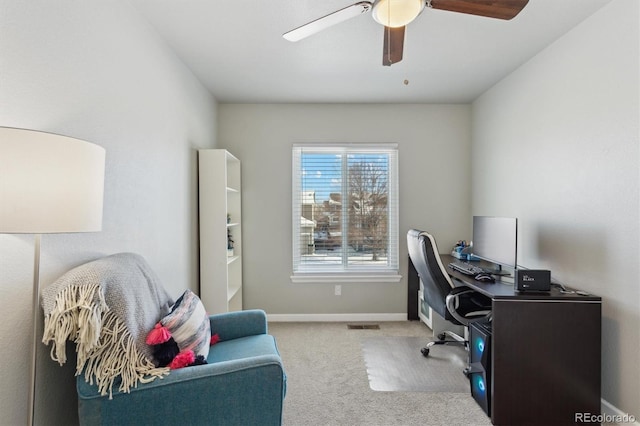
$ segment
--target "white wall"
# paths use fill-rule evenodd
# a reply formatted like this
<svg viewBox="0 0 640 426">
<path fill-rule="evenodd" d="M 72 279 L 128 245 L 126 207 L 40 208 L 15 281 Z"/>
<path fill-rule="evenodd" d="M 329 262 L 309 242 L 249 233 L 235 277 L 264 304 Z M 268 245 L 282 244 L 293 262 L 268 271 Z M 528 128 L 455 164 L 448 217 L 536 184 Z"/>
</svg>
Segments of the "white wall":
<svg viewBox="0 0 640 426">
<path fill-rule="evenodd" d="M 132 250 L 145 256 L 172 295 L 176 298 L 185 288 L 198 289 L 196 161 L 196 149 L 215 146 L 217 105 L 212 97 L 165 45 L 148 25 L 128 3 L 115 0 L 98 1 L 48 0 L 0 0 L 0 126 L 21 127 L 63 134 L 86 140 L 105 147 L 107 152 L 103 231 L 99 234 L 43 235 L 41 279 L 44 287 L 72 267 L 101 255 Z M 31 305 L 33 238 L 29 235 L 0 235 L 0 311 L 4 315 L 0 325 L 0 342 L 4 355 L 0 375 L 0 425 L 26 424 L 31 340 Z M 38 375 L 37 424 L 72 424 L 77 421 L 73 369 L 59 367 L 49 358 L 48 349 L 40 345 Z"/>
<path fill-rule="evenodd" d="M 639 8 L 636 0 L 616 0 L 578 26 L 486 93 L 473 104 L 472 186 L 474 214 L 517 216 L 519 220 L 519 263 L 530 268 L 550 269 L 556 279 L 570 286 L 586 290 L 603 297 L 602 342 L 602 398 L 625 412 L 640 418 L 640 370 L 638 364 L 640 349 L 639 212 Z"/>
<path fill-rule="evenodd" d="M 402 243 L 409 227 L 419 227 L 434 232 L 442 250 L 447 251 L 458 239 L 469 238 L 470 197 L 469 192 L 470 158 L 470 105 L 341 105 L 321 104 L 271 105 L 221 104 L 219 108 L 219 146 L 226 148 L 242 161 L 243 211 L 243 276 L 245 308 L 263 308 L 270 314 L 405 314 L 407 310 L 407 291 L 406 278 L 407 258 L 406 243 Z M 290 277 L 292 271 L 291 216 L 291 148 L 295 142 L 397 142 L 399 146 L 400 213 L 399 229 L 401 234 L 400 254 L 402 281 L 398 283 L 343 283 L 342 296 L 334 296 L 334 284 L 292 283 Z"/>
</svg>

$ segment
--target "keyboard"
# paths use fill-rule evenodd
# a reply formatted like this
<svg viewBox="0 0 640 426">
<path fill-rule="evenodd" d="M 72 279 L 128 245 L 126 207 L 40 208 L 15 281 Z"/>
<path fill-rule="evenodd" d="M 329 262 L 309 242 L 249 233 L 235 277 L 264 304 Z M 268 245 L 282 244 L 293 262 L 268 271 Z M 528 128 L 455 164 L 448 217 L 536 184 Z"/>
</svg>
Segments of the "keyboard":
<svg viewBox="0 0 640 426">
<path fill-rule="evenodd" d="M 476 275 L 485 272 L 482 268 L 471 264 L 467 262 L 463 262 L 457 261 L 459 262 L 451 262 L 448 266 L 452 269 L 466 275 Z"/>
</svg>

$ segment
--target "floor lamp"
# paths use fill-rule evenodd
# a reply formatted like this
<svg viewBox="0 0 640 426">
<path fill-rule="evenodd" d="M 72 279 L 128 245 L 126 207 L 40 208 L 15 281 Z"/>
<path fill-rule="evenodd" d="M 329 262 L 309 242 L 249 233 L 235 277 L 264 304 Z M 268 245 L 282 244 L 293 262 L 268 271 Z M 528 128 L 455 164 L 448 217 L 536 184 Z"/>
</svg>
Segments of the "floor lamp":
<svg viewBox="0 0 640 426">
<path fill-rule="evenodd" d="M 33 336 L 29 401 L 28 425 L 33 425 L 35 409 L 36 359 L 38 339 L 37 330 L 37 316 L 39 305 L 40 233 L 55 233 L 95 232 L 101 230 L 102 222 L 105 157 L 105 148 L 80 140 L 55 134 L 23 129 L 0 127 L 0 233 L 16 233 L 35 234 L 33 286 Z"/>
</svg>

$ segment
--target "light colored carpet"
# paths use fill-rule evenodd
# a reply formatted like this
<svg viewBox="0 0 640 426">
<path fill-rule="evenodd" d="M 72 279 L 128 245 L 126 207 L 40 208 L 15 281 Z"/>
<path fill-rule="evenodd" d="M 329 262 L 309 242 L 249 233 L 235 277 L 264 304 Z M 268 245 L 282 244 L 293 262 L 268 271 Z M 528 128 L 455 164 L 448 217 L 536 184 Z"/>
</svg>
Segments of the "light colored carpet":
<svg viewBox="0 0 640 426">
<path fill-rule="evenodd" d="M 372 337 L 363 340 L 363 354 L 371 389 L 378 391 L 449 392 L 468 393 L 470 389 L 469 380 L 463 375 L 463 370 L 466 365 L 467 353 L 462 346 L 433 346 L 428 358 L 421 354 L 420 350 L 428 341 L 423 337 L 386 336 L 388 337 Z"/>
<path fill-rule="evenodd" d="M 363 356 L 362 343 L 366 338 L 391 336 L 420 337 L 426 343 L 429 339 L 430 331 L 425 325 L 415 321 L 400 322 L 380 322 L 380 330 L 347 330 L 347 323 L 269 323 L 269 331 L 275 336 L 284 364 L 288 378 L 283 420 L 284 426 L 328 425 L 407 426 L 418 425 L 441 426 L 464 425 L 491 426 L 490 420 L 471 397 L 470 393 L 432 392 L 378 392 L 371 389 Z M 431 354 L 448 351 L 452 348 L 432 348 Z"/>
</svg>

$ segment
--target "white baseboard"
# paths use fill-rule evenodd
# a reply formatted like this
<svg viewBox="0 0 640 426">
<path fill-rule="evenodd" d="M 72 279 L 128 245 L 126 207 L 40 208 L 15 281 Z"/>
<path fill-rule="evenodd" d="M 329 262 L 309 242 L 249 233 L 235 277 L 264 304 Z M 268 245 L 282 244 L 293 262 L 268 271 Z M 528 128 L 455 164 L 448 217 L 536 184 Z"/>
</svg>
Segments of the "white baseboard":
<svg viewBox="0 0 640 426">
<path fill-rule="evenodd" d="M 619 425 L 623 425 L 640 426 L 640 419 L 636 418 L 632 415 L 625 413 L 607 401 L 601 398 L 601 411 L 603 418 L 605 422 Z"/>
<path fill-rule="evenodd" d="M 407 313 L 365 313 L 363 314 L 353 313 L 351 314 L 267 314 L 268 321 L 273 322 L 378 322 L 401 321 L 407 321 Z"/>
</svg>

